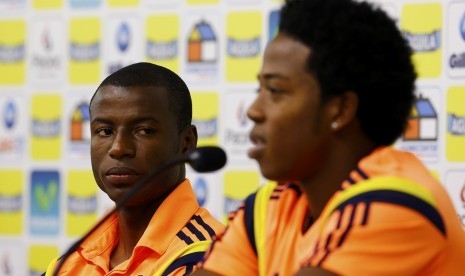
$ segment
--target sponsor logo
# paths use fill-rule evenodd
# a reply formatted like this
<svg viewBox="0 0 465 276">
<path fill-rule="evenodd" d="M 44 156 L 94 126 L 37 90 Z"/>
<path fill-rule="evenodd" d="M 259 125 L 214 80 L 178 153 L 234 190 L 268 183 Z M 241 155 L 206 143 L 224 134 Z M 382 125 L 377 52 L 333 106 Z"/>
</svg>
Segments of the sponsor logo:
<svg viewBox="0 0 465 276">
<path fill-rule="evenodd" d="M 97 60 L 100 54 L 100 46 L 98 42 L 91 44 L 85 44 L 71 43 L 70 48 L 70 55 L 71 59 L 76 60 L 74 61 L 87 62 Z"/>
<path fill-rule="evenodd" d="M 449 60 L 449 64 L 450 68 L 455 69 L 461 68 L 465 68 L 465 52 L 460 52 L 462 53 L 454 53 L 450 56 Z M 459 30 L 460 36 L 465 42 L 465 13 L 464 13 L 461 18 L 460 22 L 459 23 Z"/>
<path fill-rule="evenodd" d="M 257 11 L 251 12 L 245 12 L 239 11 L 228 13 L 226 20 L 226 39 L 225 43 L 226 51 L 225 61 L 226 79 L 229 82 L 255 81 L 254 77 L 259 70 L 261 61 L 260 55 L 262 44 L 263 26 L 262 13 Z M 247 29 L 243 27 L 247 25 Z"/>
<path fill-rule="evenodd" d="M 465 102 L 465 86 L 456 86 L 454 87 L 450 87 L 447 92 L 446 115 L 447 121 L 445 137 L 446 139 L 446 156 L 448 161 L 457 162 L 465 162 L 465 111 L 463 103 Z"/>
<path fill-rule="evenodd" d="M 111 74 L 115 72 L 124 67 L 123 63 L 113 63 L 108 66 L 108 73 Z"/>
<path fill-rule="evenodd" d="M 465 68 L 465 51 L 464 53 L 456 54 L 452 54 L 449 60 L 449 64 L 451 68 Z"/>
<path fill-rule="evenodd" d="M 50 211 L 53 203 L 54 201 L 57 197 L 58 187 L 58 183 L 54 181 L 49 181 L 46 186 L 40 185 L 41 184 L 34 186 L 34 188 L 33 193 L 34 197 L 37 201 L 37 205 L 41 211 L 46 212 Z"/>
<path fill-rule="evenodd" d="M 219 128 L 218 121 L 218 97 L 217 93 L 213 92 L 208 92 L 206 93 L 193 93 L 192 98 L 193 110 L 197 110 L 193 114 L 193 124 L 196 125 L 199 137 L 198 146 L 207 145 L 213 145 L 218 143 L 218 132 Z"/>
<path fill-rule="evenodd" d="M 41 39 L 41 43 L 44 49 L 48 51 L 51 51 L 53 46 L 51 37 L 50 32 L 51 31 L 47 28 L 44 28 L 44 31 L 42 32 Z"/>
<path fill-rule="evenodd" d="M 218 130 L 218 124 L 217 119 L 216 117 L 208 120 L 193 120 L 193 124 L 196 125 L 199 137 L 200 138 L 211 137 L 215 136 Z"/>
<path fill-rule="evenodd" d="M 447 129 L 450 134 L 455 135 L 465 136 L 465 116 L 461 117 L 457 116 L 454 114 L 448 114 L 448 122 Z"/>
<path fill-rule="evenodd" d="M 0 219 L 1 223 L 0 230 L 0 235 L 21 235 L 23 231 L 23 181 L 23 175 L 21 171 L 11 171 L 3 169 L 0 172 L 0 178 L 2 182 L 0 186 Z"/>
<path fill-rule="evenodd" d="M 443 60 L 442 49 L 443 45 L 442 38 L 443 19 L 442 6 L 439 2 L 435 3 L 415 3 L 403 5 L 400 21 L 400 28 L 405 39 L 413 51 L 412 59 L 417 72 L 418 78 L 432 78 L 439 77 L 442 71 Z"/>
<path fill-rule="evenodd" d="M 224 199 L 225 197 L 224 206 L 224 214 L 226 215 L 237 210 L 248 195 L 256 191 L 258 187 L 259 181 L 259 174 L 255 171 L 227 171 L 224 175 Z"/>
<path fill-rule="evenodd" d="M 8 213 L 17 212 L 21 211 L 22 207 L 22 197 L 21 195 L 17 195 L 11 196 L 0 195 L 0 212 L 4 212 Z"/>
<path fill-rule="evenodd" d="M 4 254 L 2 254 L 0 261 L 0 271 L 2 274 L 0 275 L 13 275 L 13 271 L 11 257 L 9 253 L 8 252 L 4 252 Z"/>
<path fill-rule="evenodd" d="M 41 55 L 34 52 L 31 60 L 32 66 L 36 66 L 39 69 L 51 69 L 54 67 L 59 67 L 61 64 L 61 60 L 59 56 L 51 55 L 50 54 L 52 51 L 54 46 L 49 27 L 45 27 L 41 35 L 40 43 L 45 51 L 46 55 Z"/>
<path fill-rule="evenodd" d="M 147 50 L 146 54 L 148 58 L 159 60 L 165 60 L 172 59 L 176 57 L 178 53 L 178 41 L 163 42 L 147 41 Z"/>
<path fill-rule="evenodd" d="M 193 26 L 188 34 L 186 49 L 186 58 L 187 60 L 185 68 L 186 72 L 186 77 L 192 81 L 218 81 L 218 76 L 219 66 L 218 61 L 219 57 L 218 40 L 217 36 L 215 33 L 213 26 L 210 22 L 203 18 L 204 19 L 192 22 Z"/>
<path fill-rule="evenodd" d="M 95 222 L 97 218 L 98 200 L 97 187 L 92 172 L 93 171 L 81 170 L 71 171 L 67 174 L 66 190 L 67 188 L 66 203 L 66 229 L 65 231 L 68 236 L 74 237 L 83 235 L 85 230 L 91 227 Z"/>
<path fill-rule="evenodd" d="M 175 14 L 160 15 L 148 16 L 146 19 L 146 29 L 145 33 L 146 37 L 145 44 L 145 56 L 148 62 L 153 62 L 169 69 L 175 72 L 178 72 L 179 66 L 179 41 L 181 41 L 179 38 L 179 15 Z"/>
<path fill-rule="evenodd" d="M 237 109 L 236 116 L 237 119 L 241 127 L 245 127 L 246 126 L 248 122 L 246 106 L 245 107 L 245 102 L 242 100 L 239 104 Z"/>
<path fill-rule="evenodd" d="M 131 39 L 131 34 L 129 26 L 127 23 L 123 22 L 120 26 L 116 34 L 116 42 L 120 51 L 123 52 L 124 52 L 129 48 Z"/>
<path fill-rule="evenodd" d="M 69 213 L 74 214 L 84 215 L 85 214 L 92 214 L 96 212 L 97 206 L 97 200 L 96 196 L 84 197 L 80 197 L 76 196 L 68 195 L 68 201 L 67 206 Z"/>
<path fill-rule="evenodd" d="M 465 11 L 461 18 L 459 27 L 459 31 L 463 40 L 465 41 Z"/>
<path fill-rule="evenodd" d="M 61 132 L 62 128 L 61 115 L 61 96 L 54 94 L 44 95 L 34 95 L 32 101 L 31 124 L 30 129 L 31 127 L 31 155 L 33 159 L 59 159 L 61 152 Z"/>
<path fill-rule="evenodd" d="M 4 124 L 7 130 L 12 130 L 16 123 L 17 113 L 16 107 L 13 101 L 8 101 L 6 104 L 4 112 Z"/>
<path fill-rule="evenodd" d="M 2 45 L 0 43 L 0 61 L 3 63 L 15 63 L 23 61 L 25 57 L 25 48 L 24 44 L 14 46 Z"/>
<path fill-rule="evenodd" d="M 123 22 L 119 21 L 115 33 L 114 31 L 115 41 L 114 47 L 111 47 L 110 51 L 109 56 L 114 56 L 115 58 L 109 61 L 106 67 L 109 75 L 117 71 L 127 65 L 133 63 L 128 57 L 134 58 L 131 52 L 131 48 L 133 48 L 133 34 L 130 27 L 129 21 L 125 21 Z"/>
<path fill-rule="evenodd" d="M 454 69 L 465 68 L 465 52 L 460 52 L 462 53 L 453 53 L 449 58 L 449 64 L 450 68 Z M 464 13 L 461 18 L 459 24 L 459 31 L 458 29 L 461 38 L 465 41 L 465 13 Z"/>
<path fill-rule="evenodd" d="M 43 138 L 47 138 L 58 137 L 61 131 L 60 121 L 59 119 L 53 120 L 45 120 L 33 119 L 32 122 L 32 132 L 33 136 Z"/>
<path fill-rule="evenodd" d="M 0 84 L 23 84 L 26 77 L 25 68 L 26 48 L 25 44 L 26 34 L 26 21 L 21 19 L 17 19 L 13 20 L 1 20 L 0 23 Z M 1 7 L 0 3 L 0 11 L 5 11 Z"/>
<path fill-rule="evenodd" d="M 227 50 L 228 54 L 232 57 L 241 58 L 246 58 L 253 57 L 258 55 L 260 51 L 260 37 L 256 37 L 256 38 L 249 40 L 237 40 L 230 38 L 228 38 L 227 45 Z"/>
<path fill-rule="evenodd" d="M 59 212 L 59 194 L 60 196 L 59 177 L 58 172 L 54 171 L 34 171 L 31 178 L 32 184 L 31 188 L 30 221 L 30 225 L 32 234 L 58 234 L 59 222 L 58 218 Z"/>
<path fill-rule="evenodd" d="M 411 48 L 416 52 L 431 52 L 440 49 L 441 45 L 441 30 L 437 30 L 430 33 L 422 34 L 415 34 L 405 31 L 403 33 L 404 37 L 408 42 Z"/>
<path fill-rule="evenodd" d="M 424 88 L 421 92 L 416 94 L 417 95 L 415 100 L 409 117 L 407 121 L 407 126 L 398 142 L 399 148 L 402 150 L 414 152 L 424 162 L 437 162 L 439 154 L 439 119 L 440 113 L 437 108 L 440 106 L 439 102 L 440 100 L 438 91 L 435 89 L 428 89 Z"/>
<path fill-rule="evenodd" d="M 231 129 L 227 129 L 225 132 L 225 143 L 229 143 L 237 145 L 243 145 L 247 144 L 249 140 L 249 136 L 248 132 L 238 132 Z"/>
<path fill-rule="evenodd" d="M 438 125 L 438 118 L 437 113 L 429 99 L 424 98 L 420 95 L 415 101 L 411 114 L 408 120 L 408 124 L 407 128 L 404 132 L 402 138 L 405 141 L 437 141 Z"/>
<path fill-rule="evenodd" d="M 207 62 L 207 63 L 216 62 L 218 57 L 217 44 L 217 39 L 215 34 L 210 24 L 208 24 L 204 19 L 194 26 L 189 36 L 187 49 L 188 53 L 188 62 L 192 63 Z"/>
<path fill-rule="evenodd" d="M 241 127 L 241 130 L 235 130 L 231 128 L 226 128 L 225 133 L 225 143 L 230 143 L 236 145 L 245 145 L 248 143 L 249 139 L 249 134 L 248 129 L 244 130 L 248 123 L 249 122 L 246 113 L 246 105 L 244 101 L 242 100 L 239 104 L 236 110 L 236 117 L 239 127 Z"/>
<path fill-rule="evenodd" d="M 85 18 L 73 18 L 70 22 L 69 29 L 70 41 L 68 46 L 69 64 L 69 82 L 73 84 L 89 84 L 97 82 L 100 78 L 100 66 L 101 44 L 100 40 L 101 32 L 101 19 L 96 17 L 89 17 Z"/>
<path fill-rule="evenodd" d="M 268 39 L 269 41 L 273 39 L 277 33 L 279 28 L 279 17 L 280 19 L 279 11 L 275 10 L 271 12 L 270 13 L 269 18 L 268 35 Z"/>
<path fill-rule="evenodd" d="M 198 204 L 202 207 L 204 206 L 208 198 L 208 190 L 206 182 L 203 178 L 197 178 L 199 179 L 195 182 L 194 187 L 195 193 L 197 198 Z"/>
<path fill-rule="evenodd" d="M 89 106 L 86 102 L 82 102 L 77 105 L 72 113 L 70 124 L 70 141 L 90 141 L 90 119 Z"/>
</svg>

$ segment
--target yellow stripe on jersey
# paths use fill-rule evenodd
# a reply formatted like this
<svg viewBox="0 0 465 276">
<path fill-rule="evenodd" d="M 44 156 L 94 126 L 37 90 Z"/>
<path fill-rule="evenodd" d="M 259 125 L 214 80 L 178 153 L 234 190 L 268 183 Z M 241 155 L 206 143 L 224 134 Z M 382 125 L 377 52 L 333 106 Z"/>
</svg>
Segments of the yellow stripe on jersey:
<svg viewBox="0 0 465 276">
<path fill-rule="evenodd" d="M 270 197 L 274 190 L 277 184 L 273 182 L 265 184 L 262 188 L 258 190 L 255 200 L 254 207 L 254 231 L 257 253 L 258 265 L 259 271 L 259 275 L 265 275 L 265 270 L 266 266 L 265 261 L 265 251 L 266 221 L 267 209 L 269 202 Z"/>
<path fill-rule="evenodd" d="M 168 269 L 170 265 L 176 261 L 184 256 L 195 253 L 206 252 L 210 246 L 212 241 L 211 240 L 207 240 L 205 241 L 199 241 L 191 244 L 176 253 L 170 260 L 163 264 L 158 271 L 154 273 L 154 276 L 161 276 Z"/>
<path fill-rule="evenodd" d="M 321 225 L 320 234 L 322 233 L 325 225 L 330 216 L 340 205 L 354 197 L 370 192 L 383 191 L 391 191 L 403 193 L 419 199 L 430 205 L 435 210 L 436 206 L 435 200 L 431 192 L 427 189 L 410 180 L 404 178 L 391 176 L 385 177 L 378 177 L 359 182 L 342 191 L 326 206 L 321 215 Z"/>
<path fill-rule="evenodd" d="M 54 272 L 55 266 L 57 263 L 59 259 L 57 258 L 56 258 L 52 260 L 48 266 L 46 271 L 45 276 L 50 276 L 54 275 Z"/>
</svg>

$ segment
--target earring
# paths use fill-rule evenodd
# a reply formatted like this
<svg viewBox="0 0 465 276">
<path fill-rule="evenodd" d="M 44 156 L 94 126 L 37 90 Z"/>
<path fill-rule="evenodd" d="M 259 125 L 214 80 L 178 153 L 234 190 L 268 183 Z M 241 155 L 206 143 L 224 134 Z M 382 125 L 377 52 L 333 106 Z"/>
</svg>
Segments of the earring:
<svg viewBox="0 0 465 276">
<path fill-rule="evenodd" d="M 334 129 L 335 129 L 339 126 L 338 125 L 337 121 L 333 121 L 331 124 L 331 128 Z"/>
</svg>

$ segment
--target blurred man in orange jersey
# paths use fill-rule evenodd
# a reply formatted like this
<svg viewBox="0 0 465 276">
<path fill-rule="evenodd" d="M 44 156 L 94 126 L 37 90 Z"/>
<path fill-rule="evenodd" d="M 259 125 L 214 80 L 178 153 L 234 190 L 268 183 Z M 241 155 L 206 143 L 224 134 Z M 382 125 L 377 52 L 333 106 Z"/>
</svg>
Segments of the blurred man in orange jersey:
<svg viewBox="0 0 465 276">
<path fill-rule="evenodd" d="M 393 21 L 382 11 L 365 2 L 346 0 L 288 0 L 282 9 L 278 34 L 266 48 L 262 67 L 258 77 L 260 88 L 256 99 L 247 114 L 255 123 L 250 136 L 254 146 L 249 152 L 249 156 L 257 161 L 264 176 L 281 184 L 266 184 L 248 198 L 232 218 L 223 236 L 213 243 L 203 262 L 203 270 L 198 274 L 249 275 L 335 275 L 460 275 L 464 273 L 465 249 L 465 235 L 447 193 L 415 156 L 390 147 L 405 129 L 414 98 L 414 84 L 416 76 L 411 60 L 411 51 Z"/>
</svg>

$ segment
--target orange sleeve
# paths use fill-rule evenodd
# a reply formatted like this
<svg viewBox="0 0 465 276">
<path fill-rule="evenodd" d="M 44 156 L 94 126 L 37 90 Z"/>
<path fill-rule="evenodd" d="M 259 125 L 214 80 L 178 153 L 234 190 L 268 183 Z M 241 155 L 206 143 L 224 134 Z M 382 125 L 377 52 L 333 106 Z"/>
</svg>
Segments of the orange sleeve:
<svg viewBox="0 0 465 276">
<path fill-rule="evenodd" d="M 445 245 L 445 234 L 428 218 L 416 210 L 394 204 L 378 203 L 372 203 L 369 209 L 369 215 L 367 221 L 363 218 L 369 207 L 353 208 L 334 215 L 340 218 L 338 226 L 322 239 L 319 244 L 319 256 L 308 263 L 312 266 L 319 266 L 329 271 L 344 275 L 414 275 L 427 273 L 429 267 L 440 264 L 434 264 Z"/>
<path fill-rule="evenodd" d="M 248 239 L 244 223 L 244 208 L 239 208 L 233 219 L 229 221 L 229 224 L 223 235 L 220 235 L 212 244 L 210 250 L 206 253 L 202 268 L 222 275 L 258 275 L 258 265 L 256 255 L 252 248 Z"/>
</svg>

